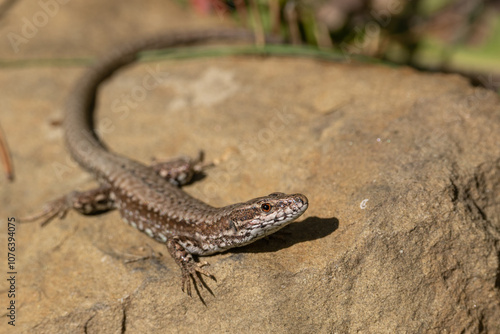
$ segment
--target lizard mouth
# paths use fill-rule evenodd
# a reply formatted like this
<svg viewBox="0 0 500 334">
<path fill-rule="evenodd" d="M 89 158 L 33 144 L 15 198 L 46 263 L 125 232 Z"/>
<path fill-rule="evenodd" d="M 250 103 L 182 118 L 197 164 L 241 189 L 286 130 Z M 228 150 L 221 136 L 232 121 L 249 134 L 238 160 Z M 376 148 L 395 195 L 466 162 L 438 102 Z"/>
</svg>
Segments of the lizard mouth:
<svg viewBox="0 0 500 334">
<path fill-rule="evenodd" d="M 290 196 L 277 205 L 280 209 L 264 217 L 264 221 L 262 225 L 282 225 L 294 220 L 303 214 L 307 210 L 308 206 L 308 201 L 307 197 L 301 194 L 296 194 Z"/>
</svg>

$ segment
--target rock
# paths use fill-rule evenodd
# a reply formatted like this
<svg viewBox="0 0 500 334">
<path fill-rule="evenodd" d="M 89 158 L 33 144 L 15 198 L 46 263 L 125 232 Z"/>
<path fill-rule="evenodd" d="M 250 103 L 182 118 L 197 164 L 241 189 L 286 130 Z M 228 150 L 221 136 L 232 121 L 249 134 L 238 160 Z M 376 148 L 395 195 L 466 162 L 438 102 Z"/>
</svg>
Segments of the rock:
<svg viewBox="0 0 500 334">
<path fill-rule="evenodd" d="M 205 304 L 180 292 L 180 271 L 169 255 L 126 264 L 124 260 L 153 251 L 167 254 L 165 248 L 121 222 L 116 212 L 96 217 L 83 217 L 71 212 L 66 219 L 43 228 L 33 225 L 19 226 L 20 247 L 20 328 L 30 332 L 81 332 L 92 327 L 97 332 L 129 331 L 134 332 L 319 332 L 491 332 L 500 327 L 499 269 L 500 189 L 500 113 L 495 93 L 470 86 L 465 79 L 451 75 L 423 74 L 410 70 L 368 65 L 329 63 L 305 59 L 235 57 L 140 64 L 118 75 L 103 87 L 98 118 L 111 120 L 113 130 L 103 134 L 106 142 L 116 151 L 143 161 L 154 155 L 194 154 L 204 148 L 209 159 L 227 156 L 217 166 L 207 171 L 207 177 L 186 189 L 191 194 L 214 205 L 223 205 L 276 191 L 301 192 L 309 196 L 310 208 L 299 222 L 288 227 L 279 239 L 262 240 L 243 248 L 207 258 L 218 282 L 206 281 L 213 295 L 206 290 L 200 291 Z M 40 152 L 33 156 L 18 152 L 15 157 L 23 167 L 18 173 L 25 191 L 36 192 L 17 207 L 31 210 L 61 193 L 93 185 L 80 169 L 71 167 L 62 148 L 61 129 L 25 127 L 19 131 L 31 131 Z M 123 118 L 110 107 L 116 99 L 130 92 L 149 69 L 159 67 L 163 82 Z M 58 164 L 69 167 L 60 182 L 51 170 Z M 31 168 L 40 168 L 35 174 L 28 173 Z"/>
<path fill-rule="evenodd" d="M 219 162 L 201 180 L 185 188 L 188 193 L 218 207 L 277 191 L 305 193 L 311 206 L 302 218 L 274 237 L 225 253 L 205 258 L 218 281 L 205 280 L 213 295 L 205 289 L 200 292 L 205 304 L 196 297 L 190 298 L 180 291 L 180 271 L 163 246 L 123 223 L 116 212 L 87 218 L 74 213 L 43 228 L 35 224 L 16 225 L 17 321 L 15 330 L 25 333 L 205 332 L 293 333 L 396 332 L 496 332 L 500 326 L 500 112 L 498 95 L 473 86 L 460 76 L 420 73 L 410 69 L 358 64 L 343 64 L 307 59 L 248 57 L 153 61 L 129 67 L 101 88 L 98 108 L 99 129 L 106 143 L 115 151 L 147 163 L 154 156 L 160 158 L 205 151 L 207 159 Z M 45 202 L 70 191 L 92 188 L 96 182 L 67 157 L 60 128 L 65 98 L 84 67 L 37 66 L 1 68 L 0 84 L 2 90 L 0 122 L 13 153 L 16 183 L 0 178 L 0 216 L 18 217 L 36 210 Z M 157 10 L 165 1 L 143 0 L 139 16 L 136 5 L 119 7 L 111 1 L 104 7 L 98 1 L 69 2 L 15 54 L 5 38 L 0 53 L 6 58 L 81 56 L 102 52 L 104 47 L 142 35 L 145 20 L 149 32 L 172 29 L 167 13 L 188 28 L 192 24 L 175 9 Z M 20 32 L 23 22 L 42 10 L 38 2 L 24 2 L 11 8 L 1 33 Z M 131 100 L 126 97 L 138 94 L 145 75 L 158 72 L 158 85 Z M 125 263 L 154 251 L 156 256 L 148 260 Z M 113 20 L 117 34 L 102 34 Z M 0 333 L 13 331 L 4 321 L 0 326 Z M 0 249 L 7 249 L 5 236 L 0 238 Z M 0 305 L 6 307 L 8 300 L 3 293 Z"/>
</svg>

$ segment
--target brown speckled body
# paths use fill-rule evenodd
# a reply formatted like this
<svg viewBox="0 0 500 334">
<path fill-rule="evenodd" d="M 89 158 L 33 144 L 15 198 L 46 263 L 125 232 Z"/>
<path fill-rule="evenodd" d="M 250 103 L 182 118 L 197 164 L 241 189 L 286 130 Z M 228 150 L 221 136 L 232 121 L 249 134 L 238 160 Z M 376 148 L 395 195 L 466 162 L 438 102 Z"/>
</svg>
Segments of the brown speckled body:
<svg viewBox="0 0 500 334">
<path fill-rule="evenodd" d="M 192 255 L 206 255 L 247 244 L 272 233 L 299 217 L 308 208 L 308 201 L 305 195 L 276 193 L 220 208 L 214 208 L 192 197 L 173 184 L 184 183 L 193 173 L 190 166 L 186 168 L 187 174 L 178 176 L 178 180 L 172 180 L 171 174 L 179 174 L 177 169 L 163 173 L 160 169 L 148 166 L 114 153 L 105 148 L 93 130 L 93 109 L 99 84 L 121 67 L 135 60 L 138 51 L 204 42 L 214 39 L 221 40 L 251 41 L 254 35 L 246 31 L 229 30 L 207 31 L 187 33 L 170 33 L 129 45 L 115 51 L 91 68 L 78 83 L 69 98 L 66 107 L 66 116 L 64 124 L 67 146 L 74 159 L 83 167 L 95 175 L 102 185 L 98 188 L 84 193 L 73 193 L 51 202 L 43 212 L 29 219 L 44 218 L 48 220 L 57 215 L 63 216 L 70 207 L 84 213 L 93 213 L 116 208 L 127 223 L 158 241 L 166 244 L 170 253 L 181 268 L 183 291 L 186 284 L 190 295 L 189 277 L 202 286 L 199 275 L 212 276 L 209 272 L 202 268 L 205 264 L 196 263 Z"/>
</svg>

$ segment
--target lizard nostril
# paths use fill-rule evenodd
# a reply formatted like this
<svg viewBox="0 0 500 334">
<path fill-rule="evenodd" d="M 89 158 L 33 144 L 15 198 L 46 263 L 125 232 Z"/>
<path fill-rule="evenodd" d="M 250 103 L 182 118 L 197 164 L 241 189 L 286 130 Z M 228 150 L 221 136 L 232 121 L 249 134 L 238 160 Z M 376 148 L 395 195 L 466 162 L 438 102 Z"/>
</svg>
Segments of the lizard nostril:
<svg viewBox="0 0 500 334">
<path fill-rule="evenodd" d="M 296 194 L 294 199 L 296 203 L 304 205 L 306 205 L 308 204 L 308 200 L 307 197 L 301 194 Z"/>
</svg>

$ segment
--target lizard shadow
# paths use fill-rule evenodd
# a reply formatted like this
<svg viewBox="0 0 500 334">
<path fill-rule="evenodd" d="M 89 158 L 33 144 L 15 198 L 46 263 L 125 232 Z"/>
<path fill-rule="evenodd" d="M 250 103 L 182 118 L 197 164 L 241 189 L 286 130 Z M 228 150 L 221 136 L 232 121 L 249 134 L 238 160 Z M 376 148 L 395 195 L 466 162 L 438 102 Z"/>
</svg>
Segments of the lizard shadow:
<svg viewBox="0 0 500 334">
<path fill-rule="evenodd" d="M 319 239 L 331 234 L 339 228 L 339 221 L 336 217 L 329 218 L 309 217 L 303 221 L 291 224 L 283 229 L 267 237 L 243 247 L 230 249 L 226 252 L 235 254 L 246 253 L 251 253 L 274 252 L 284 249 L 301 242 Z"/>
</svg>

